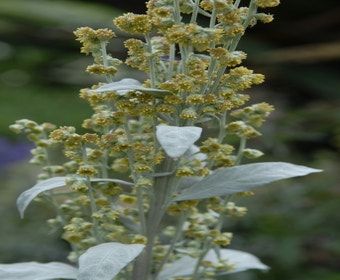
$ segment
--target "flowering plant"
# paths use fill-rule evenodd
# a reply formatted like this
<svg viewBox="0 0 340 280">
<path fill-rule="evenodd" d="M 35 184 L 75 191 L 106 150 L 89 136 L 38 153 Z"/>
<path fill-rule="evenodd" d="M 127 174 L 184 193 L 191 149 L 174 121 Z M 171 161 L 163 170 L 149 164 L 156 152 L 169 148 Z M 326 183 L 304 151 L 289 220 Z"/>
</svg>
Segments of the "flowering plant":
<svg viewBox="0 0 340 280">
<path fill-rule="evenodd" d="M 147 14 L 127 13 L 113 20 L 117 28 L 137 37 L 125 40 L 128 56 L 124 63 L 107 53 L 106 47 L 110 39 L 115 36 L 113 30 L 83 27 L 76 30 L 75 35 L 82 44 L 81 52 L 93 55 L 94 63 L 86 68 L 89 73 L 105 76 L 106 82 L 81 90 L 80 97 L 88 101 L 95 113 L 85 121 L 82 126 L 90 132 L 79 134 L 74 127 L 66 126 L 57 128 L 49 123 L 38 124 L 26 119 L 18 121 L 10 127 L 17 133 L 24 132 L 35 145 L 31 162 L 43 166 L 37 184 L 20 195 L 17 202 L 21 217 L 31 201 L 38 196 L 49 203 L 56 210 L 56 217 L 47 221 L 51 227 L 63 229 L 62 237 L 72 245 L 68 260 L 77 266 L 60 263 L 23 263 L 0 266 L 0 275 L 4 279 L 24 279 L 28 280 L 61 278 L 85 280 L 128 279 L 134 280 L 199 279 L 214 279 L 220 275 L 251 269 L 268 269 L 256 257 L 247 253 L 224 248 L 231 242 L 232 233 L 224 230 L 223 223 L 230 216 L 242 217 L 248 210 L 233 203 L 234 196 L 252 195 L 251 189 L 274 181 L 321 171 L 312 168 L 279 162 L 240 164 L 243 157 L 253 159 L 262 156 L 261 151 L 247 147 L 247 141 L 262 134 L 257 130 L 274 108 L 266 102 L 244 106 L 250 97 L 242 91 L 264 81 L 264 76 L 240 65 L 247 55 L 236 48 L 246 29 L 260 21 L 267 23 L 274 19 L 271 15 L 258 12 L 258 8 L 274 7 L 279 4 L 279 0 L 250 0 L 248 6 L 241 6 L 240 0 L 152 0 L 147 2 Z M 113 77 L 122 63 L 145 72 L 149 78 L 142 82 L 129 78 L 116 81 Z M 54 164 L 50 157 L 50 150 L 59 145 L 63 148 L 66 159 L 63 164 Z M 235 135 L 240 141 L 237 147 L 227 142 L 227 135 Z"/>
</svg>

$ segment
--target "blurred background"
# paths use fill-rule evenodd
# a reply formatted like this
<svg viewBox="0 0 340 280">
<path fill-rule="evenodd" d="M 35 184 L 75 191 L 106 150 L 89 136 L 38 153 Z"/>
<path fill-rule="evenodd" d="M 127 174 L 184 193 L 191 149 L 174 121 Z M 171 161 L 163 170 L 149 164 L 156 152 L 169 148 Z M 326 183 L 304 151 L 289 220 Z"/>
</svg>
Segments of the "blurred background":
<svg viewBox="0 0 340 280">
<path fill-rule="evenodd" d="M 340 3 L 336 1 L 283 0 L 281 5 L 268 11 L 275 15 L 275 22 L 265 25 L 259 24 L 248 31 L 239 48 L 249 53 L 246 65 L 258 72 L 266 75 L 266 83 L 249 91 L 254 102 L 266 101 L 274 105 L 276 110 L 262 129 L 263 136 L 249 143 L 251 147 L 261 148 L 266 154 L 260 161 L 284 161 L 324 169 L 323 173 L 281 182 L 257 189 L 254 197 L 238 199 L 238 205 L 248 207 L 248 215 L 240 220 L 231 220 L 226 227 L 235 233 L 231 248 L 248 251 L 256 255 L 272 269 L 267 273 L 251 271 L 233 275 L 226 279 L 241 280 L 320 280 L 340 280 L 340 189 L 339 182 L 340 164 L 339 160 L 340 138 L 340 66 Z M 58 239 L 58 232 L 51 232 L 44 221 L 54 215 L 46 205 L 35 203 L 29 206 L 25 218 L 20 220 L 15 204 L 17 196 L 35 183 L 35 177 L 39 170 L 28 164 L 30 145 L 21 137 L 12 133 L 7 127 L 18 119 L 26 118 L 41 122 L 52 122 L 58 125 L 72 125 L 80 128 L 82 120 L 90 115 L 91 111 L 87 104 L 78 98 L 79 89 L 98 81 L 84 71 L 92 59 L 79 53 L 80 44 L 74 40 L 73 32 L 77 27 L 88 26 L 95 28 L 113 28 L 112 19 L 124 11 L 143 12 L 145 8 L 144 1 L 64 0 L 1 0 L 0 5 L 0 245 L 0 263 L 27 261 L 65 261 L 68 251 L 67 245 Z M 114 39 L 109 48 L 114 57 L 124 58 L 126 54 L 122 44 L 127 35 L 117 32 L 118 38 Z M 124 69 L 117 77 L 140 77 L 140 73 Z"/>
</svg>

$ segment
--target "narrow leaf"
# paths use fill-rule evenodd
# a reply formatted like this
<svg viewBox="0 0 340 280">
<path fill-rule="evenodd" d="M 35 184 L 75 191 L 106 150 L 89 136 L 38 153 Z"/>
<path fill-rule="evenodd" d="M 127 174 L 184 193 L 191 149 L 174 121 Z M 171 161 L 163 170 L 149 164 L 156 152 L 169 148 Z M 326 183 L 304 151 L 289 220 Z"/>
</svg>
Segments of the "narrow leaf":
<svg viewBox="0 0 340 280">
<path fill-rule="evenodd" d="M 141 86 L 141 83 L 137 80 L 129 78 L 126 78 L 119 81 L 106 84 L 94 90 L 90 90 L 90 92 L 96 93 L 103 92 L 107 92 L 111 91 L 116 92 L 120 95 L 125 95 L 130 91 L 138 91 L 151 94 L 157 97 L 163 97 L 164 95 L 171 94 L 171 92 L 166 90 L 156 89 L 152 88 L 148 88 Z"/>
<path fill-rule="evenodd" d="M 23 218 L 24 214 L 24 212 L 31 201 L 41 193 L 50 190 L 62 187 L 66 185 L 65 181 L 66 177 L 62 176 L 64 177 L 53 177 L 38 183 L 29 189 L 25 191 L 18 197 L 17 201 L 17 205 L 21 218 Z M 124 185 L 133 185 L 132 183 L 121 180 L 116 179 L 104 178 L 93 178 L 89 180 L 92 182 L 115 182 Z"/>
<path fill-rule="evenodd" d="M 140 254 L 144 247 L 144 245 L 140 244 L 124 244 L 111 242 L 109 243 L 105 243 L 89 248 L 84 254 L 80 256 L 79 261 L 79 271 L 77 280 L 112 280 L 123 268 Z"/>
<path fill-rule="evenodd" d="M 265 265 L 255 256 L 246 252 L 236 250 L 226 249 L 220 249 L 220 260 L 219 259 L 214 250 L 210 250 L 206 256 L 205 255 L 204 261 L 208 261 L 214 263 L 218 263 L 221 260 L 227 260 L 232 268 L 230 270 L 220 271 L 217 274 L 220 275 L 230 274 L 247 270 L 252 269 L 267 270 L 270 268 Z M 190 276 L 193 274 L 195 266 L 197 262 L 197 258 L 193 258 L 188 256 L 184 256 L 184 257 L 171 264 L 170 266 L 161 272 L 159 276 L 159 280 L 166 280 L 172 277 L 181 277 Z"/>
<path fill-rule="evenodd" d="M 76 279 L 77 275 L 78 269 L 70 265 L 62 263 L 56 262 L 45 263 L 29 262 L 22 262 L 24 263 L 4 264 L 0 264 L 0 279 L 9 280 L 37 280 L 60 279 Z"/>
<path fill-rule="evenodd" d="M 263 163 L 256 163 L 236 166 L 228 168 L 221 168 L 210 174 L 183 191 L 180 195 L 175 198 L 176 201 L 186 200 L 201 199 L 217 196 L 222 196 L 246 191 L 258 186 L 260 186 L 283 179 L 306 175 L 312 173 L 321 172 L 322 170 L 310 168 L 305 166 L 296 165 L 282 162 L 267 162 Z"/>
<path fill-rule="evenodd" d="M 164 150 L 167 154 L 169 156 L 173 158 L 177 158 L 183 155 L 193 144 L 195 142 L 199 139 L 203 128 L 192 126 L 188 126 L 182 127 L 172 126 L 160 125 L 156 127 L 156 136 L 160 144 Z"/>
</svg>

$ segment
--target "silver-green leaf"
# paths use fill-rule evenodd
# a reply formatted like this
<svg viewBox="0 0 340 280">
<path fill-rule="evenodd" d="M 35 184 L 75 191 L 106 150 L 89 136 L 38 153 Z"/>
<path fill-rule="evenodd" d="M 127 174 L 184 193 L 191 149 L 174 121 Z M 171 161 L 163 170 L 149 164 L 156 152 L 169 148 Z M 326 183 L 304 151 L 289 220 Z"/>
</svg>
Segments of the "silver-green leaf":
<svg viewBox="0 0 340 280">
<path fill-rule="evenodd" d="M 187 126 L 183 127 L 173 126 L 160 125 L 156 127 L 156 135 L 157 139 L 164 150 L 168 156 L 173 158 L 177 158 L 185 154 L 185 152 L 189 150 L 194 143 L 199 139 L 203 128 L 192 126 Z"/>
<path fill-rule="evenodd" d="M 163 97 L 168 94 L 171 94 L 171 92 L 166 90 L 156 89 L 152 88 L 148 88 L 141 86 L 141 83 L 137 80 L 129 78 L 126 78 L 119 81 L 106 84 L 96 89 L 92 90 L 89 91 L 94 93 L 107 92 L 116 92 L 117 94 L 122 96 L 127 94 L 128 92 L 133 91 L 138 91 L 151 94 L 159 98 Z"/>
<path fill-rule="evenodd" d="M 246 252 L 236 250 L 228 249 L 220 249 L 219 254 L 219 258 L 216 254 L 214 250 L 210 250 L 203 260 L 212 263 L 217 263 L 221 260 L 226 260 L 230 262 L 232 269 L 228 270 L 221 270 L 218 275 L 232 274 L 233 273 L 244 271 L 251 269 L 267 270 L 270 268 L 264 264 L 255 256 Z M 197 262 L 197 258 L 193 258 L 188 256 L 185 256 L 180 259 L 176 261 L 160 273 L 159 280 L 165 280 L 169 279 L 173 277 L 181 277 L 190 276 L 193 274 L 195 266 Z"/>
<path fill-rule="evenodd" d="M 201 180 L 193 184 L 191 187 L 187 188 L 174 199 L 177 201 L 199 199 L 203 199 L 211 197 L 227 195 L 247 191 L 255 187 L 260 186 L 283 179 L 306 175 L 312 173 L 321 172 L 322 170 L 310 168 L 305 166 L 296 165 L 282 162 L 267 162 L 263 163 L 257 163 L 241 165 L 227 168 L 222 168 L 215 171 Z"/>
<path fill-rule="evenodd" d="M 112 242 L 107 243 L 103 243 L 93 247 L 89 248 L 84 254 L 80 256 L 79 261 L 79 271 L 77 280 L 112 280 L 122 269 L 139 255 L 142 251 L 145 246 L 141 244 L 124 244 Z"/>
<path fill-rule="evenodd" d="M 29 189 L 20 194 L 20 195 L 17 200 L 17 205 L 21 218 L 23 218 L 24 214 L 24 212 L 31 201 L 41 193 L 45 191 L 46 191 L 58 188 L 63 187 L 66 185 L 65 181 L 66 177 L 62 176 L 60 177 L 53 177 L 38 183 Z M 133 185 L 132 183 L 117 179 L 105 178 L 93 178 L 89 180 L 92 182 L 115 182 L 123 185 L 127 185 L 131 186 Z"/>
<path fill-rule="evenodd" d="M 23 263 L 5 264 L 0 264 L 0 279 L 7 280 L 38 280 L 61 279 L 76 279 L 77 275 L 78 269 L 70 265 L 62 263 L 56 262 L 45 263 L 29 262 L 21 262 Z"/>
</svg>

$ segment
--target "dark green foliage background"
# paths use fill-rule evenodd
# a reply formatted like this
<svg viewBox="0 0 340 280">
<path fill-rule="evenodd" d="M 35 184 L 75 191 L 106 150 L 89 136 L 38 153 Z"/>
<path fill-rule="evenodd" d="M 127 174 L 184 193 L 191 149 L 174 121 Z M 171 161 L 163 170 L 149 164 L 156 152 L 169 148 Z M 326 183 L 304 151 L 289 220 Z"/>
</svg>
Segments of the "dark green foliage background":
<svg viewBox="0 0 340 280">
<path fill-rule="evenodd" d="M 277 18 L 269 25 L 258 25 L 250 30 L 239 47 L 248 53 L 247 66 L 266 75 L 266 83 L 249 91 L 254 101 L 266 101 L 276 106 L 276 110 L 262 129 L 263 137 L 249 143 L 251 147 L 264 149 L 266 156 L 260 161 L 284 161 L 324 169 L 324 173 L 278 183 L 258 189 L 254 197 L 238 199 L 238 204 L 248 206 L 248 214 L 244 219 L 228 221 L 226 227 L 235 233 L 231 248 L 248 251 L 260 257 L 272 269 L 267 273 L 251 271 L 233 275 L 222 279 L 243 280 L 320 280 L 340 280 L 340 218 L 339 214 L 340 196 L 339 176 L 340 120 L 339 104 L 340 84 L 339 76 L 340 36 L 339 2 L 328 0 L 320 1 L 298 0 L 283 0 L 280 6 L 270 11 Z M 144 12 L 144 1 L 119 1 L 1 0 L 0 8 L 0 135 L 11 139 L 14 144 L 22 139 L 9 131 L 8 126 L 17 119 L 27 118 L 42 122 L 52 122 L 58 125 L 73 125 L 80 129 L 81 121 L 91 113 L 87 104 L 78 98 L 79 88 L 90 86 L 96 80 L 83 71 L 92 59 L 79 53 L 79 46 L 72 33 L 77 27 L 88 26 L 95 28 L 113 28 L 112 19 L 123 11 Z M 30 205 L 24 220 L 20 220 L 15 205 L 16 197 L 35 182 L 36 168 L 28 165 L 26 159 L 3 166 L 0 172 L 1 183 L 0 196 L 0 262 L 5 263 L 34 260 L 43 262 L 59 260 L 64 262 L 68 250 L 67 245 L 58 239 L 58 232 L 50 232 L 44 221 L 54 215 L 47 206 L 37 203 Z M 113 40 L 109 50 L 115 56 L 123 59 L 126 55 L 122 43 L 126 35 L 118 32 L 119 38 Z M 124 69 L 117 77 L 143 77 L 141 73 Z"/>
</svg>

